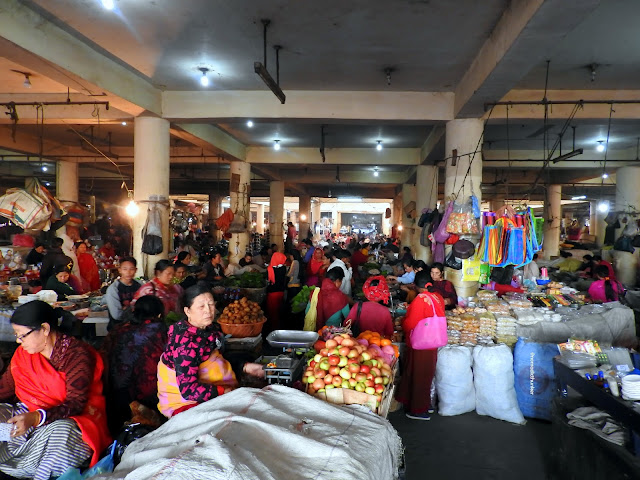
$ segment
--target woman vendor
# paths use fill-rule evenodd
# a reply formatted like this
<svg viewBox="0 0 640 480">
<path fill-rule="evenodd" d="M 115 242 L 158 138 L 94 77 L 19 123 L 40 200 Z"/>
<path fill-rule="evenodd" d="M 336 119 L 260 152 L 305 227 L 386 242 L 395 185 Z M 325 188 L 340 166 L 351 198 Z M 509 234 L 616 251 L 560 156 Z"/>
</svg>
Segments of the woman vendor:
<svg viewBox="0 0 640 480">
<path fill-rule="evenodd" d="M 108 434 L 102 384 L 103 363 L 99 355 L 88 345 L 66 334 L 71 325 L 64 315 L 62 324 L 58 327 L 58 319 L 65 313 L 38 299 L 18 307 L 10 320 L 19 346 L 13 357 L 9 368 L 0 379 L 0 400 L 19 399 L 17 404 L 0 404 L 0 421 L 13 425 L 9 442 L 0 442 L 0 471 L 13 477 L 43 480 L 62 475 L 68 469 L 96 463 L 101 453 L 111 441 Z"/>
<path fill-rule="evenodd" d="M 368 301 L 366 302 L 357 302 L 351 309 L 345 323 L 349 322 L 354 335 L 357 336 L 362 332 L 367 330 L 377 332 L 387 337 L 391 337 L 394 332 L 392 316 L 388 308 L 383 305 L 389 303 L 390 294 L 386 279 L 382 276 L 374 276 L 368 278 L 363 286 L 363 292 Z"/>
<path fill-rule="evenodd" d="M 285 254 L 278 252 L 274 252 L 267 270 L 268 275 L 266 309 L 266 315 L 268 320 L 265 326 L 265 334 L 280 328 L 281 324 L 281 319 L 284 315 L 284 293 L 286 289 L 287 281 L 287 268 L 285 264 L 287 260 Z"/>
<path fill-rule="evenodd" d="M 433 291 L 439 294 L 444 300 L 445 307 L 447 310 L 455 308 L 457 306 L 458 298 L 454 285 L 449 281 L 444 279 L 444 267 L 442 263 L 436 262 L 429 269 Z"/>
<path fill-rule="evenodd" d="M 405 406 L 406 416 L 411 419 L 422 420 L 430 420 L 430 415 L 433 411 L 430 394 L 432 382 L 435 374 L 437 358 L 437 349 L 421 350 L 414 350 L 411 346 L 411 342 L 407 341 L 407 352 L 398 392 L 396 396 L 397 400 Z M 429 274 L 424 271 L 416 275 L 415 283 L 421 293 L 412 301 L 407 310 L 402 326 L 405 333 L 405 338 L 410 339 L 412 331 L 422 319 L 445 315 L 445 305 L 444 300 L 439 293 L 432 291 Z"/>
<path fill-rule="evenodd" d="M 56 291 L 58 301 L 66 301 L 69 295 L 75 295 L 76 293 L 73 287 L 67 283 L 70 278 L 70 274 L 71 270 L 68 265 L 61 264 L 55 266 L 53 270 L 53 274 L 47 281 L 44 289 Z"/>
<path fill-rule="evenodd" d="M 306 285 L 319 287 L 321 284 L 321 280 L 320 280 L 325 262 L 324 261 L 324 253 L 322 248 L 316 248 L 313 253 L 311 258 L 307 265 L 306 274 Z"/>
<path fill-rule="evenodd" d="M 238 386 L 235 373 L 231 365 L 220 353 L 224 337 L 217 323 L 214 323 L 215 307 L 213 296 L 205 284 L 198 284 L 186 290 L 184 312 L 187 318 L 177 322 L 169 328 L 167 344 L 158 364 L 157 376 L 158 382 L 158 410 L 168 418 L 230 391 Z M 244 363 L 241 372 L 255 376 L 265 376 L 261 365 L 253 363 Z"/>
<path fill-rule="evenodd" d="M 136 291 L 134 298 L 130 305 L 134 306 L 138 298 L 147 295 L 153 295 L 159 298 L 163 303 L 165 308 L 164 313 L 165 317 L 170 312 L 181 313 L 181 300 L 183 293 L 182 287 L 173 284 L 173 280 L 175 273 L 175 269 L 172 263 L 167 260 L 159 260 L 155 266 L 155 277 Z"/>
<path fill-rule="evenodd" d="M 604 303 L 618 301 L 620 297 L 624 296 L 624 287 L 613 278 L 610 277 L 610 271 L 606 265 L 596 265 L 594 270 L 597 280 L 591 284 L 588 290 L 589 295 L 594 302 L 600 302 Z"/>
<path fill-rule="evenodd" d="M 349 299 L 340 289 L 344 276 L 344 271 L 339 267 L 335 267 L 328 270 L 324 279 L 318 296 L 317 307 L 317 330 L 326 325 L 331 326 L 341 326 L 343 322 L 349 314 L 350 308 Z"/>
</svg>

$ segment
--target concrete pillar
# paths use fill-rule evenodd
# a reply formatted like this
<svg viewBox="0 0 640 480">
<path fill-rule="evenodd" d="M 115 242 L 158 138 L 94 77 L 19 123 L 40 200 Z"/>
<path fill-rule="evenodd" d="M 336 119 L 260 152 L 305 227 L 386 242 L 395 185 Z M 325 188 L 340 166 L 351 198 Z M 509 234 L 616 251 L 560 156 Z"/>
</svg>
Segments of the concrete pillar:
<svg viewBox="0 0 640 480">
<path fill-rule="evenodd" d="M 413 248 L 413 235 L 415 223 L 415 219 L 408 217 L 405 208 L 411 202 L 416 200 L 416 185 L 404 184 L 402 186 L 402 221 L 403 229 L 401 233 L 401 238 L 402 246 L 408 246 Z"/>
<path fill-rule="evenodd" d="M 299 207 L 298 211 L 299 215 L 299 242 L 303 239 L 307 238 L 308 231 L 310 227 L 311 213 L 311 197 L 307 195 L 300 195 L 299 198 Z"/>
<path fill-rule="evenodd" d="M 559 255 L 560 232 L 560 228 L 562 217 L 561 199 L 562 189 L 561 185 L 549 185 L 547 192 L 547 207 L 544 225 L 544 241 L 543 248 L 544 258 L 548 260 L 552 257 Z"/>
<path fill-rule="evenodd" d="M 506 200 L 501 198 L 497 199 L 494 199 L 490 200 L 489 205 L 490 203 L 490 211 L 494 212 L 501 207 L 505 205 Z"/>
<path fill-rule="evenodd" d="M 616 198 L 615 211 L 620 212 L 635 212 L 640 211 L 640 167 L 621 167 L 616 172 Z"/>
<path fill-rule="evenodd" d="M 589 205 L 590 206 L 589 215 L 589 235 L 597 236 L 598 226 L 597 205 L 597 201 L 591 201 Z"/>
<path fill-rule="evenodd" d="M 78 170 L 78 163 L 63 161 L 58 161 L 56 168 L 56 197 L 63 202 L 78 202 L 79 195 Z"/>
<path fill-rule="evenodd" d="M 209 194 L 209 207 L 208 220 L 210 232 L 217 243 L 222 238 L 222 233 L 215 224 L 215 222 L 222 214 L 222 209 L 221 205 L 222 201 L 222 197 L 218 195 L 213 194 Z"/>
<path fill-rule="evenodd" d="M 311 227 L 315 236 L 317 233 L 314 228 L 316 221 L 320 226 L 321 216 L 321 207 L 322 203 L 321 203 L 320 199 L 316 199 L 311 205 Z M 335 233 L 335 226 L 334 230 Z M 335 225 L 335 221 L 334 224 Z"/>
<path fill-rule="evenodd" d="M 402 205 L 403 207 L 402 198 L 402 192 L 399 192 L 393 200 L 392 205 L 392 212 L 391 225 L 396 227 L 396 228 L 402 225 Z M 401 231 L 398 235 L 400 236 Z"/>
<path fill-rule="evenodd" d="M 447 122 L 446 127 L 445 154 L 446 158 L 445 181 L 445 201 L 448 201 L 451 196 L 458 195 L 458 202 L 465 202 L 471 194 L 475 195 L 481 202 L 482 162 L 481 151 L 474 153 L 476 148 L 481 149 L 484 124 L 482 119 L 459 119 Z M 453 150 L 457 150 L 456 165 L 453 165 Z"/>
<path fill-rule="evenodd" d="M 265 230 L 265 219 L 264 217 L 265 209 L 263 204 L 257 204 L 257 215 L 256 228 L 256 232 L 260 234 L 264 234 Z"/>
<path fill-rule="evenodd" d="M 283 252 L 284 250 L 283 230 L 284 214 L 284 182 L 280 181 L 272 181 L 270 184 L 270 204 L 269 223 L 271 243 L 278 245 L 278 251 Z"/>
<path fill-rule="evenodd" d="M 139 203 L 140 212 L 133 218 L 133 253 L 138 262 L 138 275 L 144 275 L 149 278 L 154 277 L 154 266 L 158 260 L 167 258 L 170 244 L 169 212 L 170 146 L 169 120 L 148 116 L 140 116 L 134 120 L 134 200 Z M 147 210 L 150 205 L 156 205 L 161 211 L 163 242 L 163 251 L 157 255 L 147 255 L 141 253 L 142 239 L 141 234 L 147 218 Z M 156 202 L 150 204 L 149 200 Z"/>
<path fill-rule="evenodd" d="M 341 228 L 342 228 L 342 212 L 341 212 L 337 210 L 333 213 L 332 211 L 333 225 L 332 233 L 339 233 Z"/>
<path fill-rule="evenodd" d="M 89 221 L 92 223 L 96 223 L 96 199 L 95 195 L 90 195 L 89 199 L 90 211 L 90 217 Z"/>
<path fill-rule="evenodd" d="M 240 259 L 244 257 L 250 241 L 249 231 L 251 218 L 250 213 L 249 194 L 250 180 L 250 163 L 239 161 L 232 161 L 230 167 L 231 180 L 230 197 L 230 207 L 236 216 L 236 220 L 245 222 L 247 228 L 242 233 L 233 233 L 232 237 L 229 241 L 229 263 L 238 263 Z"/>
<path fill-rule="evenodd" d="M 417 218 L 419 219 L 422 209 L 426 208 L 435 209 L 437 204 L 438 182 L 438 166 L 417 166 L 416 200 L 417 208 Z M 420 239 L 422 228 L 418 227 L 417 222 L 414 231 L 413 246 L 414 258 L 422 260 L 429 264 L 431 263 L 431 248 L 420 245 Z"/>
</svg>

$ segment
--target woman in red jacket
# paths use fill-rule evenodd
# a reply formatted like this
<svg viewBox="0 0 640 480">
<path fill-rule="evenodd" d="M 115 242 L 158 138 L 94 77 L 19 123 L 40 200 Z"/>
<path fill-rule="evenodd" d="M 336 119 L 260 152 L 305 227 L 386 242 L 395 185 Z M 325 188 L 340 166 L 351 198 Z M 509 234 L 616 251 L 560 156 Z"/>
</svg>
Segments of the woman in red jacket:
<svg viewBox="0 0 640 480">
<path fill-rule="evenodd" d="M 411 419 L 424 420 L 430 420 L 430 413 L 433 413 L 430 397 L 431 386 L 435 374 L 437 358 L 437 349 L 423 350 L 415 350 L 411 348 L 410 339 L 412 331 L 422 319 L 445 315 L 445 304 L 441 295 L 431 291 L 430 276 L 428 272 L 423 271 L 416 274 L 415 283 L 419 293 L 409 306 L 402 324 L 405 335 L 407 348 L 403 371 L 396 399 L 405 406 L 406 416 Z"/>
</svg>

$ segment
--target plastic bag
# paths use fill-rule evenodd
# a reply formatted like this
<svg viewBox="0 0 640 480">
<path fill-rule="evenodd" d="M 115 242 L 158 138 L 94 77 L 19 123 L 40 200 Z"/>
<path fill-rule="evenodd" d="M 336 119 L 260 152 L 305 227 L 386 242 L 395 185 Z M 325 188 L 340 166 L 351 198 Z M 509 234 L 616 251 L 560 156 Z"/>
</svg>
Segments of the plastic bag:
<svg viewBox="0 0 640 480">
<path fill-rule="evenodd" d="M 462 281 L 471 281 L 476 282 L 480 280 L 481 270 L 481 261 L 473 258 L 469 258 L 462 261 Z"/>
<path fill-rule="evenodd" d="M 518 424 L 524 424 L 525 420 L 519 408 L 514 385 L 513 357 L 510 348 L 505 345 L 495 346 L 475 346 L 473 353 L 473 361 L 474 383 L 476 398 L 476 410 L 479 415 L 484 415 Z"/>
<path fill-rule="evenodd" d="M 467 202 L 465 205 L 455 205 L 451 214 L 447 222 L 446 230 L 448 233 L 461 235 L 466 234 L 478 234 L 479 230 L 478 223 L 475 216 L 474 216 L 472 203 Z"/>
<path fill-rule="evenodd" d="M 458 415 L 473 411 L 476 406 L 476 397 L 473 379 L 471 348 L 460 346 L 447 346 L 439 349 L 435 380 L 438 399 L 438 411 L 440 415 L 447 416 Z"/>
<path fill-rule="evenodd" d="M 444 243 L 448 239 L 450 235 L 447 230 L 448 221 L 452 212 L 454 208 L 454 202 L 449 202 L 443 215 L 438 226 L 433 235 L 436 243 Z"/>
</svg>

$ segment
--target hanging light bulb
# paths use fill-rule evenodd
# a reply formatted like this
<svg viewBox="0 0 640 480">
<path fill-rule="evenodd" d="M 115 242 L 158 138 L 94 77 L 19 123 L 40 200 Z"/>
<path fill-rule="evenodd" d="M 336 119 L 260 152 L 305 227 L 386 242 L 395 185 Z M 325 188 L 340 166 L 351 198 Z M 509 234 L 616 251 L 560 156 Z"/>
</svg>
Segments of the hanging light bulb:
<svg viewBox="0 0 640 480">
<path fill-rule="evenodd" d="M 113 0 L 101 0 L 102 5 L 105 9 L 109 10 L 113 10 L 115 7 L 115 1 Z"/>
<path fill-rule="evenodd" d="M 204 87 L 208 87 L 210 83 L 209 79 L 207 75 L 209 69 L 205 67 L 200 67 L 199 69 L 202 73 L 202 77 L 200 77 L 200 84 Z"/>
<path fill-rule="evenodd" d="M 599 212 L 603 213 L 607 213 L 609 210 L 609 202 L 607 201 L 602 201 L 598 204 L 597 208 Z"/>
<path fill-rule="evenodd" d="M 604 179 L 610 178 L 609 177 L 609 175 L 605 172 L 603 172 L 602 177 Z"/>
<path fill-rule="evenodd" d="M 135 217 L 139 212 L 139 208 L 135 201 L 132 199 L 126 207 L 125 210 L 127 214 L 131 217 Z"/>
<path fill-rule="evenodd" d="M 43 165 L 41 168 L 43 172 L 47 172 L 48 169 L 47 166 Z"/>
<path fill-rule="evenodd" d="M 274 140 L 273 148 L 277 151 L 280 150 L 281 147 L 279 142 L 281 141 L 279 140 Z"/>
<path fill-rule="evenodd" d="M 374 171 L 373 173 L 374 177 L 378 177 L 379 175 L 378 167 L 374 167 Z"/>
<path fill-rule="evenodd" d="M 126 126 L 127 124 L 127 122 L 126 121 L 122 121 L 121 124 L 122 126 Z"/>
<path fill-rule="evenodd" d="M 383 149 L 382 142 L 383 141 L 379 140 L 377 141 L 376 150 L 381 151 Z"/>
<path fill-rule="evenodd" d="M 596 150 L 601 153 L 604 152 L 605 148 L 605 146 L 602 140 L 600 140 L 599 142 L 598 140 L 598 145 L 596 146 Z"/>
<path fill-rule="evenodd" d="M 248 120 L 247 123 L 247 127 L 251 128 L 255 125 L 254 124 L 252 120 Z"/>
<path fill-rule="evenodd" d="M 31 88 L 32 85 L 30 81 L 30 74 L 26 74 L 25 72 L 25 79 L 23 83 L 23 86 L 26 88 Z"/>
</svg>

